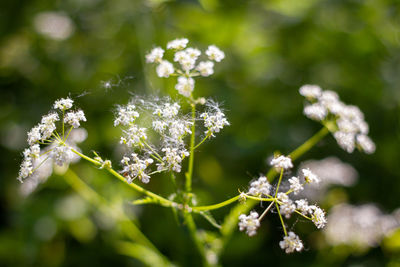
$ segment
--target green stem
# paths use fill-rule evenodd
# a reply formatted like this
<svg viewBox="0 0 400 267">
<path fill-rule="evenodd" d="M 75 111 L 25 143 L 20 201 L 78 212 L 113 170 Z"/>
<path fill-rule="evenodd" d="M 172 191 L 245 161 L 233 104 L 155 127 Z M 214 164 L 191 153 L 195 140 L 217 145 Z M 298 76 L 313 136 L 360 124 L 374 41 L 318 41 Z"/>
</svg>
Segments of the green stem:
<svg viewBox="0 0 400 267">
<path fill-rule="evenodd" d="M 138 192 L 142 193 L 157 200 L 164 206 L 172 207 L 175 203 L 171 201 L 147 190 L 138 185 L 134 183 L 128 183 L 124 177 L 113 169 L 111 168 L 106 168 L 107 171 L 120 180 Z M 91 158 L 79 152 L 72 148 L 70 150 L 84 159 L 98 166 L 102 165 L 102 163 L 101 162 Z"/>
<path fill-rule="evenodd" d="M 192 191 L 192 179 L 193 171 L 194 157 L 195 137 L 195 115 L 196 109 L 195 104 L 191 104 L 192 108 L 192 126 L 191 131 L 192 131 L 191 135 L 190 144 L 190 155 L 189 160 L 188 171 L 186 174 L 186 192 L 189 193 Z"/>
<path fill-rule="evenodd" d="M 207 134 L 203 139 L 203 140 L 196 145 L 195 145 L 193 149 L 195 150 L 196 149 L 209 138 L 209 134 Z"/>
<path fill-rule="evenodd" d="M 280 184 L 282 180 L 284 170 L 282 167 L 281 170 L 280 175 L 277 186 L 275 193 L 275 199 L 277 196 Z"/>
<path fill-rule="evenodd" d="M 237 201 L 240 196 L 241 195 L 238 195 L 234 197 L 225 201 L 216 204 L 203 206 L 192 207 L 192 210 L 196 212 L 202 211 L 206 211 L 213 210 L 226 206 L 236 201 Z"/>
<path fill-rule="evenodd" d="M 283 219 L 280 212 L 279 205 L 276 203 L 275 202 L 277 210 L 281 223 L 282 224 L 285 236 L 287 236 L 287 232 L 286 227 L 284 223 Z"/>
<path fill-rule="evenodd" d="M 258 220 L 261 221 L 263 218 L 268 212 L 271 208 L 273 206 L 274 202 L 271 202 L 270 204 L 266 209 L 261 215 Z"/>
<path fill-rule="evenodd" d="M 197 231 L 196 225 L 194 221 L 191 213 L 187 212 L 184 213 L 184 218 L 188 229 L 192 239 L 196 246 L 203 260 L 204 265 L 206 266 L 208 265 L 207 262 L 205 253 L 205 249 L 203 244 L 199 238 Z"/>
<path fill-rule="evenodd" d="M 329 133 L 329 130 L 325 126 L 321 129 L 314 135 L 306 141 L 296 149 L 289 154 L 289 157 L 294 161 L 307 152 L 314 146 Z M 271 168 L 267 174 L 268 179 L 272 182 L 276 175 L 278 174 L 274 168 Z"/>
<path fill-rule="evenodd" d="M 301 213 L 300 211 L 296 210 L 295 211 L 296 213 L 309 220 L 311 220 L 313 219 Z"/>
</svg>

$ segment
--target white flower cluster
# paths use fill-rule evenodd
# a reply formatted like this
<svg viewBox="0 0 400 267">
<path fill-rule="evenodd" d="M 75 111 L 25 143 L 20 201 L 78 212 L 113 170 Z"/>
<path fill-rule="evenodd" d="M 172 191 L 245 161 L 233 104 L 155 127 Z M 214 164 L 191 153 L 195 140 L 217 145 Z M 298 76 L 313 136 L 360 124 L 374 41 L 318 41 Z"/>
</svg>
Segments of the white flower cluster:
<svg viewBox="0 0 400 267">
<path fill-rule="evenodd" d="M 195 84 L 193 77 L 200 76 L 208 77 L 214 73 L 214 62 L 220 62 L 225 56 L 224 52 L 214 45 L 210 45 L 205 52 L 205 53 L 208 58 L 206 61 L 200 61 L 197 65 L 197 61 L 201 54 L 201 50 L 187 46 L 189 40 L 183 37 L 182 39 L 178 39 L 168 42 L 167 46 L 167 50 L 173 50 L 174 54 L 173 61 L 176 62 L 175 67 L 174 64 L 164 58 L 165 51 L 160 47 L 153 48 L 146 56 L 147 63 L 157 63 L 156 72 L 159 77 L 167 78 L 171 76 L 178 76 L 177 82 L 175 89 L 182 95 L 191 99 Z"/>
<path fill-rule="evenodd" d="M 340 245 L 348 245 L 349 247 L 353 247 L 365 249 L 371 247 L 377 247 L 384 238 L 400 227 L 400 220 L 399 211 L 396 211 L 391 214 L 385 214 L 374 204 L 366 204 L 359 206 L 355 206 L 348 204 L 340 204 L 332 208 L 328 217 L 330 222 L 324 231 L 328 243 L 333 246 Z"/>
<path fill-rule="evenodd" d="M 304 109 L 304 114 L 309 118 L 326 124 L 328 122 L 334 122 L 335 128 L 330 127 L 329 130 L 332 131 L 335 138 L 340 147 L 347 151 L 348 153 L 352 153 L 356 147 L 360 150 L 368 154 L 374 153 L 376 148 L 374 142 L 368 137 L 369 127 L 364 119 L 364 115 L 358 107 L 346 104 L 340 101 L 339 97 L 335 92 L 328 90 L 323 91 L 318 85 L 305 85 L 300 88 L 299 92 L 308 100 L 310 104 L 306 105 Z"/>
<path fill-rule="evenodd" d="M 250 214 L 251 215 L 246 216 L 245 214 L 241 214 L 239 217 L 239 227 L 240 231 L 242 231 L 246 230 L 246 233 L 250 236 L 254 236 L 256 233 L 257 228 L 260 226 L 260 222 L 258 218 L 259 216 L 257 212 L 252 211 Z"/>
<path fill-rule="evenodd" d="M 210 137 L 215 137 L 214 133 L 217 133 L 226 126 L 230 125 L 224 114 L 219 107 L 218 104 L 212 101 L 206 101 L 206 106 L 208 110 L 200 115 L 200 116 L 204 121 L 204 125 L 207 129 L 205 132 L 206 135 Z"/>
<path fill-rule="evenodd" d="M 240 230 L 247 229 L 247 234 L 251 235 L 255 235 L 257 229 L 260 225 L 261 218 L 265 216 L 269 209 L 272 208 L 274 203 L 277 207 L 279 215 L 289 219 L 293 213 L 297 213 L 307 219 L 313 222 L 318 229 L 323 228 L 327 222 L 324 211 L 316 205 L 309 205 L 307 199 L 302 199 L 294 200 L 290 198 L 291 192 L 295 195 L 299 194 L 304 189 L 305 185 L 319 183 L 320 179 L 310 169 L 302 169 L 299 177 L 293 176 L 288 179 L 289 186 L 289 190 L 280 191 L 283 186 L 280 186 L 284 173 L 282 172 L 274 194 L 271 194 L 272 185 L 268 182 L 267 177 L 261 175 L 257 180 L 250 183 L 250 188 L 246 194 L 242 193 L 239 198 L 241 202 L 246 201 L 246 197 L 262 201 L 269 201 L 271 203 L 259 219 L 257 212 L 252 211 L 249 216 L 242 214 L 239 218 L 239 226 Z M 287 235 L 285 229 L 285 237 L 280 243 L 281 248 L 287 253 L 302 250 L 303 245 L 298 236 L 291 232 Z M 289 169 L 293 167 L 290 157 L 281 155 L 271 160 L 271 165 L 279 171 Z"/>
<path fill-rule="evenodd" d="M 258 180 L 251 182 L 249 192 L 248 190 L 248 194 L 255 196 L 268 196 L 270 193 L 271 186 L 266 177 L 264 176 L 262 176 L 258 178 Z"/>
<path fill-rule="evenodd" d="M 192 127 L 194 122 L 201 120 L 206 128 L 207 137 L 213 136 L 225 126 L 229 124 L 221 110 L 219 109 L 217 104 L 211 101 L 206 101 L 206 107 L 209 111 L 201 114 L 193 119 L 189 114 L 182 114 L 181 107 L 177 102 L 171 102 L 168 98 L 162 99 L 147 100 L 136 98 L 125 106 L 119 106 L 116 113 L 116 117 L 114 121 L 114 127 L 119 125 L 123 127 L 123 135 L 120 140 L 120 143 L 137 152 L 137 157 L 148 164 L 136 163 L 143 167 L 145 164 L 148 170 L 154 162 L 157 168 L 157 172 L 168 171 L 181 172 L 182 166 L 182 161 L 189 156 L 188 147 L 185 138 L 192 133 Z M 150 177 L 143 177 L 132 171 L 128 172 L 128 168 L 125 166 L 123 172 L 129 183 L 137 177 L 142 181 L 148 181 Z M 122 163 L 128 165 L 127 161 L 123 160 Z"/>
<path fill-rule="evenodd" d="M 122 171 L 123 172 L 128 183 L 132 183 L 132 182 L 136 177 L 144 183 L 148 183 L 150 180 L 150 176 L 146 173 L 146 169 L 152 162 L 153 164 L 153 160 L 149 158 L 142 160 L 140 159 L 136 153 L 132 153 L 129 157 L 124 157 L 121 161 L 124 167 Z"/>
<path fill-rule="evenodd" d="M 300 251 L 303 249 L 303 244 L 302 242 L 297 235 L 293 232 L 289 232 L 287 236 L 285 236 L 283 240 L 279 242 L 281 249 L 285 250 L 286 253 L 292 253 L 295 251 L 299 252 Z"/>
<path fill-rule="evenodd" d="M 282 169 L 285 170 L 287 170 L 293 167 L 293 165 L 290 157 L 282 156 L 283 155 L 276 157 L 275 157 L 271 160 L 270 164 L 273 166 L 279 171 Z"/>
<path fill-rule="evenodd" d="M 62 111 L 63 116 L 62 124 L 71 124 L 70 134 L 72 129 L 80 126 L 80 121 L 87 121 L 82 110 L 74 111 L 70 111 L 64 115 L 64 111 L 71 109 L 73 105 L 73 100 L 69 98 L 65 98 L 56 101 L 53 106 L 55 110 L 42 117 L 41 122 L 30 130 L 27 135 L 28 136 L 27 140 L 30 147 L 24 150 L 23 155 L 23 159 L 18 176 L 18 180 L 22 182 L 27 178 L 33 176 L 44 163 L 47 160 L 51 160 L 55 163 L 60 166 L 67 164 L 73 160 L 74 156 L 70 147 L 74 147 L 76 142 L 71 142 L 68 134 L 65 132 L 65 138 L 60 136 L 57 132 L 56 123 L 60 121 L 60 116 L 56 111 Z M 42 150 L 39 144 L 48 145 L 48 146 Z"/>
</svg>

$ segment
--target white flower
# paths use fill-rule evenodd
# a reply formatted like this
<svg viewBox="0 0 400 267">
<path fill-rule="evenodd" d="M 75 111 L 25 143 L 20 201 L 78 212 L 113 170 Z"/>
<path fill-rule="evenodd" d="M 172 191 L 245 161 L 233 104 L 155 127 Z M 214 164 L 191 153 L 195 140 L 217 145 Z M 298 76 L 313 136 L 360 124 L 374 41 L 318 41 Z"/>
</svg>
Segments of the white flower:
<svg viewBox="0 0 400 267">
<path fill-rule="evenodd" d="M 166 168 L 171 169 L 176 172 L 180 172 L 181 170 L 181 165 L 180 165 L 184 157 L 190 156 L 189 155 L 189 153 L 185 150 L 181 150 L 177 148 L 173 147 L 166 147 L 161 150 L 166 153 L 165 154 L 164 158 L 163 156 L 163 162 L 164 160 L 167 164 Z"/>
<path fill-rule="evenodd" d="M 197 58 L 201 55 L 201 51 L 197 49 L 189 47 L 190 48 L 185 49 L 185 51 L 189 57 L 193 59 L 193 60 L 197 60 Z"/>
<path fill-rule="evenodd" d="M 290 189 L 294 192 L 295 196 L 297 194 L 304 189 L 302 184 L 300 182 L 299 178 L 295 177 L 293 177 L 289 179 L 290 187 Z"/>
<path fill-rule="evenodd" d="M 178 114 L 180 107 L 181 106 L 177 103 L 173 103 L 172 105 L 169 103 L 165 103 L 163 108 L 158 108 L 152 113 L 155 114 L 156 114 L 161 117 L 165 118 L 170 119 L 174 117 Z"/>
<path fill-rule="evenodd" d="M 356 140 L 357 144 L 365 153 L 370 154 L 374 153 L 376 148 L 374 142 L 366 135 L 357 135 Z"/>
<path fill-rule="evenodd" d="M 295 211 L 296 207 L 293 203 L 293 202 L 289 197 L 287 194 L 281 192 L 277 194 L 277 198 L 279 202 L 282 202 L 278 205 L 280 205 L 280 211 L 286 218 L 290 218 L 291 214 Z"/>
<path fill-rule="evenodd" d="M 212 75 L 214 73 L 213 66 L 214 68 L 214 63 L 211 61 L 201 61 L 203 62 L 199 62 L 198 66 L 196 68 L 200 73 L 202 76 L 206 77 Z"/>
<path fill-rule="evenodd" d="M 32 145 L 42 139 L 41 137 L 40 130 L 40 124 L 30 130 L 27 135 L 28 135 L 28 139 L 27 140 L 29 145 Z"/>
<path fill-rule="evenodd" d="M 340 131 L 338 131 L 334 133 L 334 137 L 340 147 L 349 153 L 351 153 L 354 151 L 355 145 L 355 138 L 354 133 L 348 133 Z"/>
<path fill-rule="evenodd" d="M 19 174 L 17 179 L 22 183 L 24 179 L 28 177 L 32 174 L 33 170 L 33 166 L 32 160 L 30 157 L 26 157 L 22 162 L 20 168 Z"/>
<path fill-rule="evenodd" d="M 280 156 L 279 157 L 272 159 L 270 164 L 276 168 L 276 169 L 281 170 L 279 169 L 284 169 L 284 170 L 292 168 L 293 166 L 292 162 L 290 157 Z"/>
<path fill-rule="evenodd" d="M 156 120 L 152 122 L 153 129 L 159 133 L 163 133 L 166 128 L 168 124 L 167 123 L 163 121 Z"/>
<path fill-rule="evenodd" d="M 180 38 L 182 39 L 176 39 L 167 43 L 167 49 L 172 49 L 179 50 L 184 49 L 187 45 L 189 41 L 185 38 Z"/>
<path fill-rule="evenodd" d="M 175 87 L 178 92 L 182 95 L 186 97 L 190 97 L 194 88 L 194 79 L 189 77 L 189 78 L 181 76 L 182 77 L 178 77 L 178 82 Z"/>
<path fill-rule="evenodd" d="M 188 50 L 183 50 L 185 51 L 177 51 L 174 56 L 174 61 L 179 62 L 182 67 L 183 70 L 187 72 L 194 68 L 197 57 L 194 57 L 186 51 Z"/>
<path fill-rule="evenodd" d="M 286 253 L 291 253 L 295 251 L 301 251 L 303 248 L 303 243 L 295 233 L 290 231 L 288 234 L 289 235 L 284 237 L 284 238 L 279 244 L 281 248 L 281 249 L 285 250 Z"/>
<path fill-rule="evenodd" d="M 309 214 L 310 208 L 308 204 L 308 201 L 305 199 L 300 199 L 295 201 L 296 205 L 296 207 L 302 214 L 306 215 L 308 212 Z"/>
<path fill-rule="evenodd" d="M 140 128 L 136 125 L 132 125 L 128 130 L 124 130 L 125 136 L 120 138 L 122 139 L 120 141 L 121 144 L 125 144 L 129 147 L 133 147 L 141 144 L 142 142 L 142 140 L 146 140 L 147 138 L 146 132 L 146 128 Z"/>
<path fill-rule="evenodd" d="M 322 92 L 321 88 L 317 85 L 304 85 L 300 87 L 299 91 L 302 96 L 312 99 L 316 99 L 320 97 L 322 93 Z"/>
<path fill-rule="evenodd" d="M 48 139 L 56 129 L 55 122 L 59 120 L 59 117 L 57 113 L 51 113 L 42 117 L 41 124 L 39 124 L 39 126 L 41 134 L 41 139 L 44 140 Z"/>
<path fill-rule="evenodd" d="M 125 107 L 120 107 L 119 106 L 118 115 L 114 121 L 114 126 L 116 126 L 120 124 L 125 126 L 130 124 L 134 122 L 139 116 L 139 114 L 135 109 L 135 105 L 131 104 L 129 104 Z"/>
<path fill-rule="evenodd" d="M 261 176 L 258 180 L 255 181 L 250 184 L 250 188 L 248 192 L 248 194 L 255 196 L 265 196 L 269 195 L 271 187 L 270 183 L 268 182 L 266 177 L 265 176 Z"/>
<path fill-rule="evenodd" d="M 314 205 L 310 205 L 312 206 L 309 206 L 310 212 L 311 217 L 313 222 L 316 226 L 319 229 L 323 228 L 326 225 L 327 221 L 325 217 L 325 212 L 320 208 Z"/>
<path fill-rule="evenodd" d="M 50 152 L 50 154 L 54 161 L 57 165 L 61 166 L 66 163 L 69 163 L 71 160 L 73 156 L 71 149 L 67 146 L 61 145 L 57 146 Z"/>
<path fill-rule="evenodd" d="M 192 133 L 190 128 L 192 124 L 193 123 L 188 121 L 182 120 L 172 120 L 169 125 L 169 133 L 172 138 L 179 142 L 180 139 L 186 134 L 190 134 Z"/>
<path fill-rule="evenodd" d="M 73 104 L 74 101 L 72 99 L 68 98 L 63 98 L 56 101 L 53 106 L 54 109 L 58 109 L 64 111 L 71 108 Z"/>
<path fill-rule="evenodd" d="M 287 194 L 281 192 L 277 194 L 277 199 L 284 204 L 291 203 L 291 200 Z"/>
<path fill-rule="evenodd" d="M 205 132 L 205 134 L 210 136 L 214 136 L 214 133 L 217 133 L 226 126 L 230 125 L 226 118 L 224 113 L 219 109 L 218 105 L 210 101 L 206 103 L 210 111 L 202 113 L 200 116 L 204 121 L 204 125 L 207 129 Z"/>
<path fill-rule="evenodd" d="M 291 202 L 289 203 L 280 205 L 280 210 L 281 214 L 285 216 L 285 218 L 290 218 L 291 214 L 296 210 L 296 206 Z"/>
<path fill-rule="evenodd" d="M 305 116 L 311 119 L 318 121 L 322 121 L 327 115 L 328 114 L 326 108 L 320 104 L 317 103 L 315 104 L 305 106 L 303 112 Z"/>
<path fill-rule="evenodd" d="M 259 223 L 258 216 L 259 216 L 257 212 L 252 211 L 249 216 L 244 215 L 246 214 L 241 214 L 239 217 L 239 227 L 240 231 L 246 230 L 246 233 L 250 236 L 254 236 L 256 233 L 258 227 L 260 226 L 260 221 Z"/>
<path fill-rule="evenodd" d="M 39 144 L 35 144 L 30 147 L 30 148 L 26 150 L 28 152 L 29 150 L 29 156 L 33 158 L 39 158 L 40 154 L 40 146 Z M 25 157 L 25 153 L 24 151 L 24 155 Z"/>
<path fill-rule="evenodd" d="M 311 170 L 307 168 L 308 169 L 302 169 L 302 171 L 304 178 L 307 183 L 319 183 L 320 180 L 319 179 Z"/>
<path fill-rule="evenodd" d="M 80 125 L 80 121 L 82 121 L 86 122 L 86 118 L 83 111 L 81 110 L 74 112 L 69 112 L 65 115 L 64 119 L 64 123 L 67 123 L 71 125 L 75 128 L 78 128 Z"/>
<path fill-rule="evenodd" d="M 164 50 L 160 47 L 156 47 L 152 49 L 150 53 L 146 55 L 146 61 L 147 63 L 151 63 L 158 62 L 162 60 L 164 54 Z"/>
<path fill-rule="evenodd" d="M 223 51 L 222 51 L 217 47 L 214 45 L 210 45 L 206 51 L 206 54 L 210 60 L 215 60 L 213 61 L 219 62 L 224 59 L 225 55 Z"/>
<path fill-rule="evenodd" d="M 167 78 L 172 74 L 174 73 L 174 69 L 173 64 L 166 60 L 162 60 L 158 66 L 157 66 L 156 70 L 157 74 L 159 77 L 163 77 Z"/>
<path fill-rule="evenodd" d="M 122 164 L 124 164 L 124 168 L 123 168 L 122 172 L 126 178 L 128 183 L 132 183 L 132 182 L 136 177 L 144 183 L 148 183 L 150 180 L 150 176 L 145 172 L 146 168 L 154 161 L 150 158 L 144 159 L 140 159 L 136 153 L 132 153 L 131 158 L 127 157 L 123 157 L 121 161 Z"/>
</svg>

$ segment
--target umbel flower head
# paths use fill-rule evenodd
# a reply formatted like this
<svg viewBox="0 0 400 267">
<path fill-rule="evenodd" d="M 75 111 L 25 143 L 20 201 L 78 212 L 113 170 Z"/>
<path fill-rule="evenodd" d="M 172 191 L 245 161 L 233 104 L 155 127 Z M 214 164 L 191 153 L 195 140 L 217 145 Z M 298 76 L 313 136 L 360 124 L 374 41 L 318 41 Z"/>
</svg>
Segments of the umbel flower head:
<svg viewBox="0 0 400 267">
<path fill-rule="evenodd" d="M 73 129 L 79 127 L 81 121 L 86 121 L 86 118 L 82 110 L 70 110 L 73 106 L 73 100 L 69 98 L 65 98 L 56 101 L 53 106 L 54 110 L 43 116 L 40 123 L 34 127 L 27 133 L 29 148 L 25 149 L 23 153 L 23 159 L 18 176 L 18 180 L 22 182 L 26 179 L 36 174 L 46 161 L 52 161 L 58 165 L 61 166 L 70 162 L 75 159 L 74 155 L 71 149 L 78 149 L 75 144 L 72 137 Z M 58 125 L 58 129 L 62 131 L 57 131 L 57 124 Z"/>
<path fill-rule="evenodd" d="M 188 136 L 192 134 L 192 127 L 194 123 L 202 124 L 205 129 L 205 139 L 213 137 L 225 126 L 230 124 L 222 111 L 215 102 L 210 101 L 206 101 L 205 105 L 206 111 L 193 118 L 190 114 L 184 112 L 180 104 L 172 101 L 168 98 L 159 98 L 155 97 L 151 100 L 143 99 L 138 97 L 131 100 L 127 105 L 118 107 L 116 113 L 116 117 L 114 121 L 114 126 L 122 126 L 122 135 L 119 142 L 124 145 L 128 152 L 126 156 L 120 161 L 123 166 L 122 172 L 129 184 L 136 178 L 145 183 L 149 182 L 152 174 L 168 171 L 180 173 L 182 168 L 182 163 L 189 155 Z"/>
<path fill-rule="evenodd" d="M 187 47 L 189 40 L 185 38 L 181 38 L 168 42 L 166 48 L 174 53 L 173 58 L 174 63 L 164 58 L 166 51 L 160 47 L 153 48 L 146 56 L 146 63 L 156 63 L 156 70 L 158 77 L 167 78 L 171 76 L 177 76 L 177 83 L 175 87 L 179 94 L 187 98 L 192 98 L 192 94 L 195 86 L 195 77 L 200 76 L 206 77 L 212 75 L 214 72 L 214 62 L 221 62 L 225 56 L 224 52 L 214 45 L 210 45 L 205 52 L 206 57 L 204 60 L 197 62 L 202 53 L 199 49 L 191 47 Z"/>
<path fill-rule="evenodd" d="M 376 148 L 374 142 L 368 137 L 369 128 L 368 124 L 364 119 L 364 115 L 360 109 L 356 106 L 351 105 L 347 105 L 340 100 L 338 94 L 329 90 L 322 90 L 318 85 L 304 85 L 299 90 L 300 94 L 304 96 L 309 103 L 304 108 L 304 114 L 309 118 L 320 122 L 326 126 L 331 131 L 339 146 L 350 154 L 356 148 L 368 154 L 374 153 Z"/>
<path fill-rule="evenodd" d="M 287 253 L 291 253 L 295 251 L 301 251 L 304 245 L 297 235 L 292 232 L 287 232 L 284 218 L 289 219 L 295 213 L 312 222 L 319 229 L 324 227 L 327 222 L 324 211 L 316 205 L 309 205 L 307 199 L 301 199 L 295 200 L 290 197 L 292 193 L 296 195 L 303 190 L 306 185 L 318 183 L 319 179 L 310 169 L 302 169 L 302 175 L 298 177 L 294 176 L 288 179 L 289 189 L 281 191 L 281 183 L 283 179 L 284 171 L 294 167 L 290 158 L 282 155 L 271 160 L 271 164 L 280 174 L 279 180 L 275 188 L 275 193 L 270 192 L 273 187 L 268 181 L 267 177 L 261 176 L 256 180 L 251 182 L 247 193 L 241 193 L 240 198 L 243 202 L 248 198 L 262 202 L 270 202 L 270 204 L 259 217 L 257 212 L 253 211 L 248 216 L 241 214 L 239 218 L 239 229 L 246 232 L 249 236 L 254 236 L 257 230 L 260 226 L 260 222 L 270 209 L 275 206 L 284 230 L 285 237 L 279 244 L 282 249 Z"/>
</svg>

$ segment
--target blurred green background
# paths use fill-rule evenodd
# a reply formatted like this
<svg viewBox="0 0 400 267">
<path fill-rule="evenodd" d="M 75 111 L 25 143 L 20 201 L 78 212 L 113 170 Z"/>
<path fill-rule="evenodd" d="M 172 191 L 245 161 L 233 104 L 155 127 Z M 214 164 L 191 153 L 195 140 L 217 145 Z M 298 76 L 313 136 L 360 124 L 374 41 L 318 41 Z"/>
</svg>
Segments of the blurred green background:
<svg viewBox="0 0 400 267">
<path fill-rule="evenodd" d="M 196 95 L 210 97 L 223 104 L 231 124 L 215 139 L 206 143 L 196 157 L 194 187 L 200 202 L 206 204 L 224 200 L 235 195 L 238 188 L 245 188 L 251 179 L 267 170 L 266 158 L 277 150 L 288 153 L 316 132 L 321 126 L 302 115 L 303 101 L 297 89 L 306 82 L 337 91 L 344 102 L 359 106 L 370 125 L 370 135 L 377 145 L 376 154 L 368 155 L 359 153 L 347 154 L 337 146 L 333 138 L 329 136 L 301 160 L 334 155 L 355 167 L 359 173 L 359 182 L 351 188 L 337 188 L 334 198 L 325 202 L 326 207 L 342 201 L 358 204 L 373 202 L 388 214 L 400 206 L 400 2 L 393 0 L 341 0 L 329 1 L 313 0 L 237 1 L 219 0 L 181 1 L 145 0 L 73 0 L 58 1 L 36 0 L 6 0 L 0 2 L 0 174 L 0 266 L 141 266 L 140 262 L 116 253 L 112 244 L 119 234 L 105 215 L 76 195 L 60 175 L 54 174 L 27 197 L 20 195 L 20 184 L 16 179 L 23 149 L 26 145 L 26 131 L 35 125 L 59 97 L 71 96 L 86 113 L 88 137 L 80 146 L 88 155 L 92 149 L 111 159 L 116 167 L 119 157 L 117 147 L 119 131 L 112 127 L 113 113 L 116 104 L 126 104 L 131 94 L 174 94 L 173 81 L 157 78 L 153 66 L 145 65 L 144 56 L 155 45 L 165 46 L 167 41 L 180 37 L 188 37 L 193 46 L 204 49 L 210 44 L 215 44 L 225 51 L 226 59 L 216 66 L 216 74 L 210 79 L 199 79 L 196 85 Z M 237 231 L 220 261 L 225 266 L 327 266 L 400 266 L 400 234 L 384 239 L 380 246 L 362 250 L 349 247 L 333 247 L 326 243 L 321 232 L 306 224 L 296 223 L 296 231 L 306 244 L 306 251 L 292 255 L 283 254 L 278 244 L 282 237 L 278 219 L 272 215 L 264 221 L 258 235 L 252 239 Z M 124 204 L 125 211 L 166 256 L 182 266 L 196 266 L 197 253 L 181 222 L 177 223 L 171 211 L 156 206 L 134 207 Z M 118 202 L 134 199 L 136 195 L 119 182 L 83 161 L 70 167 L 109 200 Z M 165 195 L 171 192 L 169 180 L 160 175 L 145 187 Z M 220 223 L 229 207 L 214 213 Z M 195 217 L 199 227 L 212 229 L 203 219 Z M 111 89 L 103 85 L 110 81 Z"/>
</svg>

